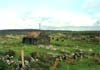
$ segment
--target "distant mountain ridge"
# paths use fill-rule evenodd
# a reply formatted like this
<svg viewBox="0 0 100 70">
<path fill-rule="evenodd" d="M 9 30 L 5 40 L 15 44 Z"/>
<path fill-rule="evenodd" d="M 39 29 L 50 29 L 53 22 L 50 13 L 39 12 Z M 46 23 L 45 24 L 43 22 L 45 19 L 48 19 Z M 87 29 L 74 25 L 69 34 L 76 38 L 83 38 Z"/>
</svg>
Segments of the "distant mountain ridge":
<svg viewBox="0 0 100 70">
<path fill-rule="evenodd" d="M 100 33 L 100 26 L 78 26 L 80 27 L 76 26 L 64 26 L 60 27 L 48 26 L 42 26 L 40 30 L 42 31 L 46 31 L 49 32 L 49 31 L 53 32 L 54 31 L 61 32 L 65 31 L 63 32 L 72 31 L 99 31 Z M 26 34 L 28 32 L 35 31 L 39 31 L 39 29 L 3 29 L 5 30 L 0 30 L 0 35 L 11 34 Z"/>
<path fill-rule="evenodd" d="M 43 26 L 43 28 L 41 29 L 47 30 L 45 29 L 52 30 L 68 30 L 71 31 L 69 30 L 74 31 L 100 31 L 100 26 L 65 26 L 59 27 L 47 26 Z"/>
<path fill-rule="evenodd" d="M 19 34 L 17 35 L 22 34 L 26 34 L 28 32 L 37 31 L 50 32 L 65 32 L 65 30 L 45 30 L 33 29 L 6 29 L 4 30 L 0 30 L 0 35 L 13 34 Z M 66 30 L 66 32 L 70 32 L 68 31 Z"/>
<path fill-rule="evenodd" d="M 46 30 L 46 26 L 45 29 L 39 30 L 39 29 L 5 29 L 5 30 L 0 30 L 0 35 L 7 35 L 7 34 L 20 35 L 22 34 L 23 35 L 23 34 L 26 34 L 27 32 L 32 32 L 32 31 L 43 31 L 43 32 L 52 33 L 54 32 L 55 33 L 55 32 L 64 32 L 65 33 L 65 32 L 90 32 L 90 31 L 95 32 L 97 33 L 100 32 L 100 27 L 99 26 L 97 31 L 97 27 L 96 27 L 96 30 L 89 30 L 90 28 L 92 28 L 92 27 L 89 27 L 88 30 L 86 30 L 84 29 L 85 28 L 87 29 L 87 27 L 83 27 L 84 30 L 81 29 L 80 31 L 79 30 L 70 30 L 70 28 L 76 29 L 75 28 L 77 28 L 77 27 L 70 26 L 70 27 L 63 27 L 62 31 L 61 29 L 59 29 L 59 27 L 57 27 L 55 28 L 55 27 L 49 27 L 49 29 L 48 29 L 48 26 Z M 67 30 L 63 30 L 67 28 Z M 53 28 L 51 29 L 51 28 Z M 95 29 L 95 28 L 94 28 Z M 48 29 L 48 30 L 47 29 Z M 69 30 L 68 29 L 69 29 Z"/>
</svg>

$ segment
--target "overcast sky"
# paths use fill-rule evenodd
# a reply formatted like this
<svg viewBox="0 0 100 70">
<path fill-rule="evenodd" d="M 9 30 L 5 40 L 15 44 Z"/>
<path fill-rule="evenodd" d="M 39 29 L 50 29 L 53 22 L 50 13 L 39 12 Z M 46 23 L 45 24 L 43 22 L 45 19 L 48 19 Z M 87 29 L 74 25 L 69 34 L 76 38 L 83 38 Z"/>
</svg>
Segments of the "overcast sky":
<svg viewBox="0 0 100 70">
<path fill-rule="evenodd" d="M 0 29 L 16 29 L 21 28 L 19 29 L 28 28 L 38 28 L 38 23 L 40 23 L 44 26 L 53 26 L 57 27 L 68 26 L 93 26 L 97 25 L 95 26 L 100 26 L 100 21 L 99 23 L 100 17 L 100 0 L 0 0 Z M 98 21 L 98 23 L 95 22 Z"/>
</svg>

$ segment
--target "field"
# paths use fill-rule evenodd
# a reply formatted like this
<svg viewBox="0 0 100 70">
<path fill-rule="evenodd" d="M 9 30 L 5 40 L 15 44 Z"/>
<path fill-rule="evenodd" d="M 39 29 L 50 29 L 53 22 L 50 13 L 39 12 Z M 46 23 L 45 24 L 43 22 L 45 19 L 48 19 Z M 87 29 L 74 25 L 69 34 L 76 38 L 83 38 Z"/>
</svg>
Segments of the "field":
<svg viewBox="0 0 100 70">
<path fill-rule="evenodd" d="M 93 38 L 97 37 L 95 36 L 100 37 L 98 32 L 83 32 L 85 33 L 79 32 L 61 32 L 47 32 L 48 35 L 53 36 L 55 38 L 50 40 L 50 45 L 46 45 L 40 44 L 36 45 L 24 44 L 22 42 L 22 38 L 26 35 L 24 34 L 9 34 L 1 35 L 0 38 L 0 59 L 5 56 L 8 55 L 15 56 L 10 60 L 14 60 L 12 61 L 17 62 L 21 61 L 20 58 L 21 54 L 21 50 L 24 50 L 25 60 L 29 60 L 28 59 L 31 55 L 34 59 L 34 61 L 30 63 L 29 68 L 24 68 L 24 70 L 100 70 L 100 40 L 99 38 L 95 39 Z M 8 70 L 12 70 L 16 70 L 17 66 L 17 64 L 15 63 L 10 64 L 10 65 L 5 61 L 3 62 L 6 64 L 8 64 L 3 66 L 8 67 Z M 1 65 L 0 67 L 1 69 L 0 70 L 7 70 L 7 69 L 2 68 L 2 64 L 0 64 Z M 57 36 L 59 37 L 56 37 Z"/>
</svg>

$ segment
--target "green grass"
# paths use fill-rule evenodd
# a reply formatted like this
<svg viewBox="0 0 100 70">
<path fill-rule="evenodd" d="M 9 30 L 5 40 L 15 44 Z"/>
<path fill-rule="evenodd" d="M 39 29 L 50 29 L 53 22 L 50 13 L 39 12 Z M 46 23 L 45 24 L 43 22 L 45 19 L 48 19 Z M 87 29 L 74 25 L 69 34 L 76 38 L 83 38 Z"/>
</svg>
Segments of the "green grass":
<svg viewBox="0 0 100 70">
<path fill-rule="evenodd" d="M 15 51 L 16 53 L 16 59 L 19 55 L 20 57 L 21 50 L 23 49 L 25 53 L 25 57 L 26 56 L 30 55 L 30 53 L 35 52 L 46 53 L 57 54 L 61 54 L 61 52 L 74 52 L 78 45 L 78 48 L 82 49 L 86 51 L 87 51 L 91 48 L 92 48 L 94 52 L 100 52 L 100 44 L 89 43 L 87 42 L 80 41 L 66 40 L 64 42 L 51 40 L 53 41 L 50 42 L 54 45 L 52 46 L 56 48 L 59 50 L 54 51 L 49 49 L 43 48 L 38 48 L 38 46 L 34 45 L 32 45 L 22 44 L 21 41 L 22 38 L 16 39 L 18 38 L 9 39 L 11 38 L 9 38 L 5 40 L 5 39 L 1 37 L 0 40 L 1 41 L 0 44 L 0 54 L 1 54 L 5 52 L 10 49 Z M 94 65 L 90 63 L 93 62 L 89 59 L 90 60 L 86 59 L 84 59 L 82 60 L 77 61 L 74 65 L 66 64 L 65 62 L 61 62 L 61 66 L 57 68 L 59 69 L 57 70 L 100 70 L 100 66 L 95 64 Z"/>
<path fill-rule="evenodd" d="M 64 42 L 58 41 L 52 40 L 54 41 L 51 41 L 52 44 L 57 45 L 59 45 L 56 47 L 60 46 L 60 48 L 68 49 L 69 50 L 73 51 L 73 49 L 77 47 L 81 49 L 83 49 L 87 51 L 91 48 L 96 52 L 99 52 L 100 46 L 99 48 L 100 44 L 96 44 L 91 42 L 80 41 L 66 40 Z"/>
<path fill-rule="evenodd" d="M 58 70 L 99 70 L 100 69 L 100 65 L 94 64 L 91 63 L 93 62 L 89 59 L 82 59 L 78 61 L 73 65 L 69 64 L 67 64 L 64 62 L 62 62 L 60 68 L 59 66 Z"/>
</svg>

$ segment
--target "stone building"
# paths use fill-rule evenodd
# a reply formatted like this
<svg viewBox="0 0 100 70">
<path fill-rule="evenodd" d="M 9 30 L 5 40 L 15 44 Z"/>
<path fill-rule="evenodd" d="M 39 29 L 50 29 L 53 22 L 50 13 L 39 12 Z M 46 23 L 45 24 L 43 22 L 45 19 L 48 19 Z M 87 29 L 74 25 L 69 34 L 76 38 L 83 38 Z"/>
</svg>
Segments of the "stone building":
<svg viewBox="0 0 100 70">
<path fill-rule="evenodd" d="M 22 43 L 29 44 L 35 44 L 33 45 L 42 44 L 46 45 L 50 44 L 50 40 L 49 36 L 44 33 L 46 32 L 34 31 L 33 32 L 29 32 L 22 40 Z"/>
</svg>

